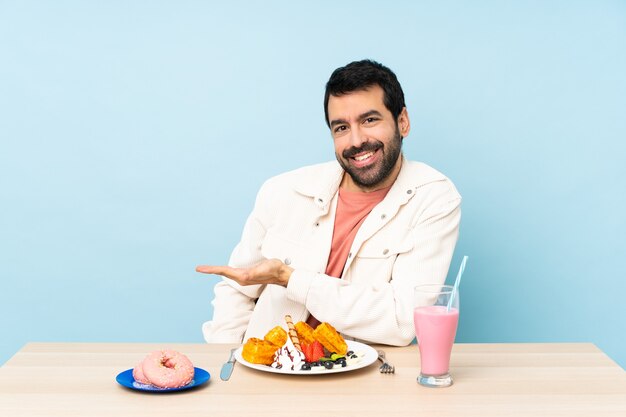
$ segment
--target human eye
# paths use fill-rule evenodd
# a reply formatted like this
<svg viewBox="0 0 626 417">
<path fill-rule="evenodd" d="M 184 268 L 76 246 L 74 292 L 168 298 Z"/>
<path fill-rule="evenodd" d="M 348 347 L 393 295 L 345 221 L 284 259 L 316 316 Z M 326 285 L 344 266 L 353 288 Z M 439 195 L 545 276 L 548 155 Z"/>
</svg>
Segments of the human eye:
<svg viewBox="0 0 626 417">
<path fill-rule="evenodd" d="M 371 116 L 366 118 L 365 118 L 363 122 L 365 124 L 371 124 L 377 121 L 379 119 L 376 117 Z"/>
<path fill-rule="evenodd" d="M 338 134 L 343 132 L 347 130 L 347 126 L 343 125 L 339 125 L 335 127 L 333 131 L 336 134 Z"/>
</svg>

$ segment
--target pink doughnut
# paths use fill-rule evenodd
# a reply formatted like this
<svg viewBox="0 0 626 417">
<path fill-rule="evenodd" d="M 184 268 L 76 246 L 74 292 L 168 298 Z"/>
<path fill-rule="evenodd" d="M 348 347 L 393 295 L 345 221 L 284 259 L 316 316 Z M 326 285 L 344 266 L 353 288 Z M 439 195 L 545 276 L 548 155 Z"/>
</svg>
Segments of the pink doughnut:
<svg viewBox="0 0 626 417">
<path fill-rule="evenodd" d="M 150 353 L 144 360 L 142 364 L 142 368 L 143 374 L 152 385 L 162 388 L 176 388 L 184 386 L 188 384 L 193 380 L 194 374 L 194 367 L 190 360 L 183 354 L 173 350 L 163 350 Z"/>
<path fill-rule="evenodd" d="M 133 377 L 135 381 L 140 383 L 143 384 L 150 384 L 150 382 L 145 376 L 142 369 L 143 365 L 143 361 L 142 360 L 133 370 Z"/>
</svg>

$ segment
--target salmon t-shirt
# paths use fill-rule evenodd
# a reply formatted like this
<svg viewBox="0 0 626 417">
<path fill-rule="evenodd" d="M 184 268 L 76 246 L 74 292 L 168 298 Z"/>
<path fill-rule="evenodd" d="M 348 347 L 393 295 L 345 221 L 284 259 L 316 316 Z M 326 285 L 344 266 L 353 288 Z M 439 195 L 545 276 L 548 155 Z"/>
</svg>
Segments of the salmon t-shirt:
<svg viewBox="0 0 626 417">
<path fill-rule="evenodd" d="M 355 237 L 360 227 L 374 207 L 384 199 L 391 187 L 391 186 L 368 193 L 348 191 L 341 189 L 339 191 L 331 248 L 325 274 L 333 277 L 340 278 L 347 260 L 349 252 Z M 315 328 L 320 322 L 311 315 L 310 315 L 307 322 L 311 327 Z"/>
</svg>

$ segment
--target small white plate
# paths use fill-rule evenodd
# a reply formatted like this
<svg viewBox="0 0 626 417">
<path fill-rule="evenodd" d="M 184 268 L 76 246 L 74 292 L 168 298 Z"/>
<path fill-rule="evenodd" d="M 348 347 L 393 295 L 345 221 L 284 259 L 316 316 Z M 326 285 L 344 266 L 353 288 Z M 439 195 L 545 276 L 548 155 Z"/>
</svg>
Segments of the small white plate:
<svg viewBox="0 0 626 417">
<path fill-rule="evenodd" d="M 354 341 L 346 341 L 348 347 L 348 351 L 352 351 L 361 356 L 361 360 L 357 363 L 353 363 L 345 367 L 335 365 L 332 369 L 327 369 L 322 366 L 320 370 L 314 370 L 316 367 L 311 370 L 302 370 L 278 369 L 272 367 L 268 365 L 256 364 L 251 363 L 242 358 L 242 354 L 243 346 L 239 347 L 234 354 L 237 361 L 243 365 L 250 368 L 266 372 L 293 375 L 322 375 L 327 374 L 347 372 L 363 368 L 369 366 L 377 360 L 378 355 L 375 349 L 365 344 Z"/>
</svg>

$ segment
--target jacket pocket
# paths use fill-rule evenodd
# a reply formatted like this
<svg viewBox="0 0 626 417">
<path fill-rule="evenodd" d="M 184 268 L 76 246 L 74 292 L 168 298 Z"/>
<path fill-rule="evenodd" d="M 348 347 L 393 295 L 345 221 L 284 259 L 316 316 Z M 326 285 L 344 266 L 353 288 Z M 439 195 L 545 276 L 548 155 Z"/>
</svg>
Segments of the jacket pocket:
<svg viewBox="0 0 626 417">
<path fill-rule="evenodd" d="M 406 241 L 389 243 L 381 242 L 366 242 L 362 247 L 346 273 L 345 277 L 353 282 L 385 283 L 391 281 L 394 263 L 399 255 L 409 252 L 414 248 L 414 243 L 409 240 L 404 240 Z"/>
<path fill-rule="evenodd" d="M 369 244 L 365 243 L 359 252 L 356 258 L 373 259 L 384 259 L 397 256 L 402 253 L 405 253 L 413 249 L 414 245 L 412 241 L 407 240 L 403 242 L 396 242 L 389 244 L 378 242 Z"/>
<path fill-rule="evenodd" d="M 268 231 L 262 243 L 261 253 L 265 259 L 277 259 L 294 268 L 301 268 L 314 271 L 317 270 L 316 265 L 316 261 L 318 256 L 312 248 L 297 241 L 279 235 L 274 232 Z"/>
</svg>

